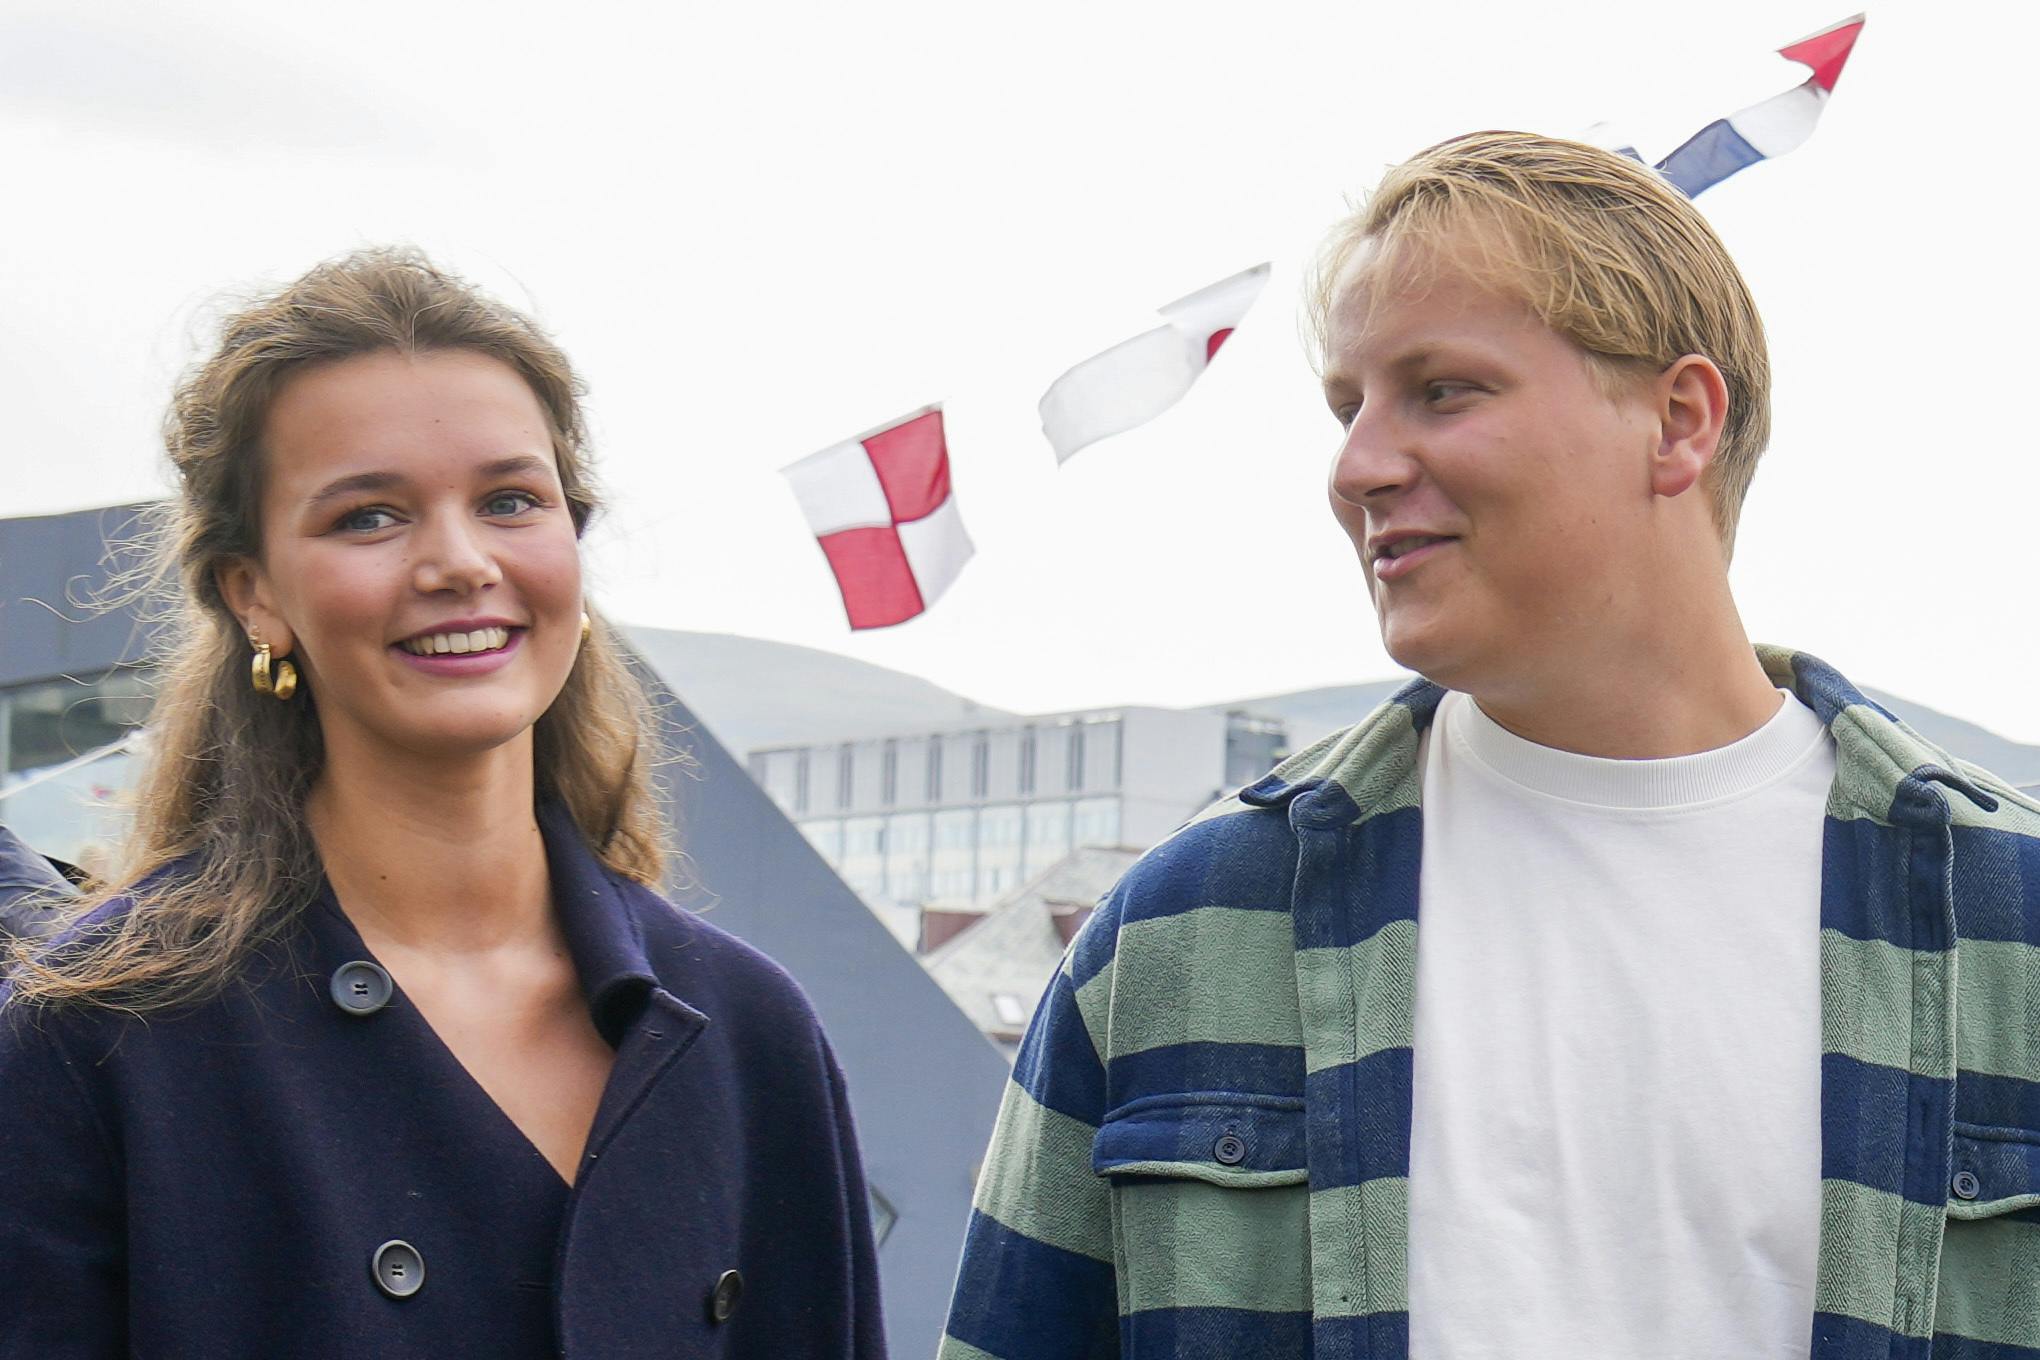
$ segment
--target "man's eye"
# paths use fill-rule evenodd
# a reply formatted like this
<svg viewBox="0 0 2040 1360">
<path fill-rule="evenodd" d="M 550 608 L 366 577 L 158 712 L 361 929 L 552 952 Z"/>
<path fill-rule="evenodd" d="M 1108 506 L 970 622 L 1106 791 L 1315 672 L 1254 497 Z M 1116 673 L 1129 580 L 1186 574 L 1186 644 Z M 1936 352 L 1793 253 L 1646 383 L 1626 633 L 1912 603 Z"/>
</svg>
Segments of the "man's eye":
<svg viewBox="0 0 2040 1360">
<path fill-rule="evenodd" d="M 1426 384 L 1424 390 L 1424 400 L 1431 405 L 1443 404 L 1468 395 L 1474 390 L 1470 384 L 1454 382 L 1432 382 Z"/>
<path fill-rule="evenodd" d="M 525 491 L 507 490 L 491 495 L 484 504 L 485 511 L 494 516 L 512 516 L 542 504 L 539 498 Z"/>
<path fill-rule="evenodd" d="M 1332 413 L 1342 429 L 1349 429 L 1357 417 L 1359 408 L 1356 404 L 1334 408 Z"/>
</svg>

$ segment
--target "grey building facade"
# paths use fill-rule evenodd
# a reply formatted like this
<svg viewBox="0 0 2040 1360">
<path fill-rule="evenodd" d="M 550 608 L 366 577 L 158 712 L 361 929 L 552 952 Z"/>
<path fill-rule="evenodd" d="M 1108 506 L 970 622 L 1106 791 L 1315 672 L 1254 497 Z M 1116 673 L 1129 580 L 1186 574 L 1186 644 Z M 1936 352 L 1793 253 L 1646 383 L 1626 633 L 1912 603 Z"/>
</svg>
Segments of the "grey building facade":
<svg viewBox="0 0 2040 1360">
<path fill-rule="evenodd" d="M 965 903 L 985 908 L 1082 847 L 1149 847 L 1225 790 L 1258 778 L 1276 763 L 1286 740 L 1282 723 L 1248 714 L 1130 707 L 1048 715 L 1000 724 L 837 742 L 763 748 L 749 754 L 750 774 L 856 891 L 876 901 Z"/>
</svg>

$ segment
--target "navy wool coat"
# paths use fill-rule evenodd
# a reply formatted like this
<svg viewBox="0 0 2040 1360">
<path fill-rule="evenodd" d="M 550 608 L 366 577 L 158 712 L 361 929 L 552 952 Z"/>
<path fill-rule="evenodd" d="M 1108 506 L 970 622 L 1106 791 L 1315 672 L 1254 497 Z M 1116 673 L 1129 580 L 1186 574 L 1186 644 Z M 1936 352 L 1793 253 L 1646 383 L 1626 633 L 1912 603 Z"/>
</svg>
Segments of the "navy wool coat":
<svg viewBox="0 0 2040 1360">
<path fill-rule="evenodd" d="M 748 946 L 601 866 L 561 811 L 541 811 L 557 908 L 597 1026 L 618 1054 L 571 1189 L 477 1084 L 398 990 L 376 1010 L 377 985 L 337 1002 L 373 960 L 328 890 L 306 910 L 286 945 L 263 953 L 219 999 L 141 1020 L 101 1007 L 0 1010 L 0 1357 L 63 1360 L 308 1357 L 630 1360 L 671 1357 L 879 1359 L 884 1352 L 869 1209 L 841 1074 L 806 1000 L 789 976 Z"/>
</svg>

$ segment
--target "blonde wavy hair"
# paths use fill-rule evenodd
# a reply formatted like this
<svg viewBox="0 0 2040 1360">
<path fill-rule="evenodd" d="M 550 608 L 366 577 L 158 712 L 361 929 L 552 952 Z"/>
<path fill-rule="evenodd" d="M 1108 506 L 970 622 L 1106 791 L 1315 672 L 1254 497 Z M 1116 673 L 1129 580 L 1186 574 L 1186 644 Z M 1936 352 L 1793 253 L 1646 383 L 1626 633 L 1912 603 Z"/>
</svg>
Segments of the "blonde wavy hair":
<svg viewBox="0 0 2040 1360">
<path fill-rule="evenodd" d="M 257 947 L 281 937 L 317 890 L 323 872 L 303 807 L 324 759 L 315 694 L 282 704 L 251 689 L 244 631 L 219 591 L 215 570 L 233 558 L 261 555 L 262 433 L 271 402 L 291 378 L 313 366 L 378 352 L 469 351 L 503 361 L 527 381 L 547 416 L 560 479 L 578 536 L 597 512 L 578 380 L 564 354 L 533 322 L 410 250 L 381 247 L 337 258 L 225 319 L 216 350 L 183 376 L 167 414 L 163 433 L 178 489 L 147 534 L 148 578 L 127 593 L 153 595 L 163 620 L 154 642 L 161 677 L 149 720 L 135 823 L 116 870 L 73 908 L 82 916 L 122 897 L 132 906 L 105 914 L 59 947 L 35 952 L 18 945 L 12 982 L 19 1003 L 95 1002 L 141 1013 L 217 995 Z M 535 797 L 559 800 L 603 863 L 640 883 L 659 883 L 672 833 L 652 779 L 663 749 L 655 708 L 611 630 L 598 619 L 561 691 L 534 728 Z"/>
<path fill-rule="evenodd" d="M 1741 507 L 1769 437 L 1771 372 L 1764 330 L 1753 297 L 1722 242 L 1690 200 L 1655 172 L 1627 157 L 1582 143 L 1521 132 L 1485 131 L 1449 139 L 1390 169 L 1370 195 L 1328 233 L 1307 286 L 1306 315 L 1320 358 L 1326 354 L 1331 312 L 1348 265 L 1363 245 L 1374 244 L 1367 272 L 1421 286 L 1426 270 L 1467 270 L 1481 285 L 1518 300 L 1554 331 L 1576 343 L 1608 389 L 1656 374 L 1687 353 L 1706 356 L 1722 371 L 1730 401 L 1723 436 L 1707 475 L 1713 516 L 1725 546 L 1732 550 Z"/>
</svg>

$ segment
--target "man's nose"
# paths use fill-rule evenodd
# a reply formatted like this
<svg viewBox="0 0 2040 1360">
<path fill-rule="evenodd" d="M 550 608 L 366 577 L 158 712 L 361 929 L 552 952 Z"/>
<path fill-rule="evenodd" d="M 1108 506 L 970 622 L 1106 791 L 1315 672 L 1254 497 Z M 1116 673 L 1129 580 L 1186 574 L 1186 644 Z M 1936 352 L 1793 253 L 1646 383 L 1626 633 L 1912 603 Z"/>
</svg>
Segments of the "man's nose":
<svg viewBox="0 0 2040 1360">
<path fill-rule="evenodd" d="M 1419 476 L 1420 466 L 1401 428 L 1389 413 L 1372 413 L 1364 406 L 1353 420 L 1338 451 L 1330 477 L 1330 493 L 1338 501 L 1359 511 L 1401 492 L 1407 491 Z"/>
</svg>

